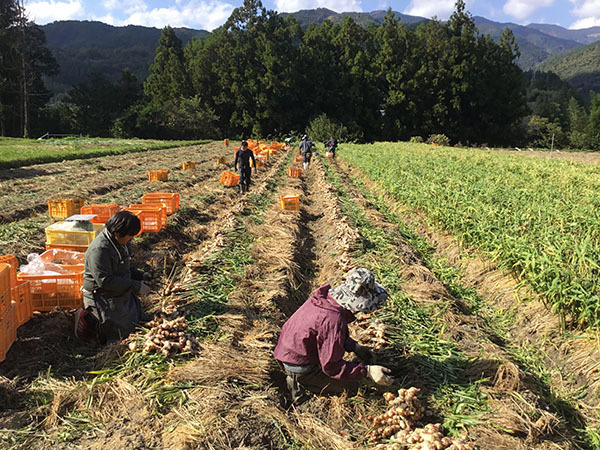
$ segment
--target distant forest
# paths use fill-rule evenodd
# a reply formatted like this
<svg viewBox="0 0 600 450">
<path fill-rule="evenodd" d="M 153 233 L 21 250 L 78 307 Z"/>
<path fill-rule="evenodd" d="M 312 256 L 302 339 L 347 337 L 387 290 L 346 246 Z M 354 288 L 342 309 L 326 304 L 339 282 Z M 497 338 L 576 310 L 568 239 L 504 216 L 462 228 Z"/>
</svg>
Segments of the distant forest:
<svg viewBox="0 0 600 450">
<path fill-rule="evenodd" d="M 525 73 L 514 63 L 520 54 L 512 32 L 507 28 L 497 41 L 479 32 L 463 1 L 457 1 L 454 12 L 446 23 L 430 20 L 407 29 L 390 10 L 380 25 L 361 26 L 348 16 L 340 24 L 326 20 L 303 29 L 297 20 L 265 9 L 259 0 L 245 0 L 243 7 L 235 9 L 226 23 L 203 39 L 190 40 L 185 46 L 170 27 L 163 28 L 149 74 L 143 84 L 131 70 L 124 70 L 119 80 L 110 80 L 98 73 L 91 75 L 89 81 L 73 87 L 61 100 L 48 103 L 50 96 L 41 80 L 58 68 L 53 56 L 47 50 L 40 28 L 24 20 L 15 0 L 0 0 L 0 4 L 13 6 L 13 19 L 0 24 L 0 60 L 12 63 L 0 65 L 0 131 L 2 135 L 33 136 L 49 131 L 105 136 L 163 138 L 280 137 L 310 129 L 319 134 L 319 129 L 336 130 L 339 139 L 357 141 L 426 139 L 433 135 L 444 135 L 451 144 L 595 148 L 600 127 L 600 96 L 594 95 L 586 105 L 573 89 L 553 74 Z M 34 39 L 5 40 L 10 36 L 38 36 Z"/>
</svg>

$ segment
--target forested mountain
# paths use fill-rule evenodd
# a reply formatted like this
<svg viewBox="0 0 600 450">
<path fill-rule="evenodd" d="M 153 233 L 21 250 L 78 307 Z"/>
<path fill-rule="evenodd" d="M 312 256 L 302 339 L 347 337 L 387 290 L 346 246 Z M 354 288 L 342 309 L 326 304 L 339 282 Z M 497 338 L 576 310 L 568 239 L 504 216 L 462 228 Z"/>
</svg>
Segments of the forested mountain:
<svg viewBox="0 0 600 450">
<path fill-rule="evenodd" d="M 581 47 L 575 48 L 567 52 L 555 55 L 547 59 L 538 66 L 538 70 L 543 71 L 551 71 L 559 75 L 562 79 L 567 81 L 574 87 L 586 95 L 591 91 L 600 93 L 600 41 Z"/>
<path fill-rule="evenodd" d="M 364 27 L 374 24 L 378 25 L 383 23 L 387 11 L 381 10 L 370 12 L 347 12 L 337 13 L 326 8 L 318 8 L 309 10 L 302 10 L 292 13 L 280 13 L 279 15 L 283 17 L 292 16 L 297 20 L 302 29 L 306 29 L 311 24 L 320 24 L 325 20 L 329 20 L 335 23 L 341 23 L 346 17 L 350 17 L 357 23 Z M 407 15 L 394 11 L 394 15 L 405 25 L 420 23 L 429 20 L 423 17 Z"/>
<path fill-rule="evenodd" d="M 548 35 L 564 39 L 575 41 L 585 45 L 585 44 L 589 44 L 600 40 L 600 27 L 598 26 L 582 29 L 566 29 L 560 26 L 549 24 L 529 24 L 527 27 L 536 29 Z"/>
<path fill-rule="evenodd" d="M 500 23 L 492 21 L 482 17 L 477 16 L 473 18 L 480 33 L 489 35 L 496 40 L 497 40 L 508 26 L 515 36 L 516 43 L 519 47 L 521 55 L 517 62 L 520 67 L 525 70 L 531 69 L 544 60 L 551 56 L 582 45 L 582 44 L 574 40 L 565 39 L 546 34 L 528 26 L 523 26 L 512 23 Z"/>
<path fill-rule="evenodd" d="M 45 32 L 48 47 L 54 54 L 61 70 L 57 76 L 46 80 L 46 85 L 53 93 L 62 93 L 77 85 L 87 82 L 91 73 L 98 73 L 111 82 L 121 78 L 123 68 L 128 68 L 140 80 L 145 80 L 149 73 L 149 67 L 154 57 L 161 33 L 161 29 L 130 25 L 123 27 L 117 27 L 94 21 L 60 21 L 39 27 Z M 209 32 L 182 28 L 174 28 L 175 33 L 185 44 L 193 39 L 204 39 Z"/>
<path fill-rule="evenodd" d="M 96 72 L 112 82 L 120 79 L 123 68 L 128 68 L 140 80 L 144 80 L 148 75 L 148 69 L 154 56 L 160 34 L 160 29 L 137 26 L 116 27 L 99 22 L 87 21 L 59 21 L 41 27 L 46 35 L 48 47 L 54 54 L 61 68 L 61 72 L 57 76 L 47 80 L 46 85 L 53 93 L 62 93 L 74 86 L 88 81 L 91 73 Z M 517 63 L 524 71 L 533 68 L 539 63 L 552 56 L 600 38 L 600 27 L 577 30 L 570 30 L 554 25 L 534 24 L 523 26 L 511 23 L 499 23 L 480 17 L 474 17 L 475 24 L 481 34 L 488 34 L 497 41 L 507 27 L 512 30 L 521 55 Z M 282 17 L 292 16 L 297 20 L 301 28 L 305 29 L 311 24 L 320 24 L 326 19 L 339 24 L 347 17 L 351 17 L 355 22 L 364 27 L 382 24 L 387 11 L 376 11 L 365 13 L 337 13 L 324 7 L 290 13 L 280 13 Z M 204 39 L 209 33 L 205 31 L 182 28 L 175 28 L 175 33 L 182 41 L 184 45 L 192 39 Z M 429 19 L 393 12 L 401 23 L 412 29 Z M 582 81 L 576 85 L 589 90 L 588 80 L 591 77 L 584 76 Z"/>
</svg>

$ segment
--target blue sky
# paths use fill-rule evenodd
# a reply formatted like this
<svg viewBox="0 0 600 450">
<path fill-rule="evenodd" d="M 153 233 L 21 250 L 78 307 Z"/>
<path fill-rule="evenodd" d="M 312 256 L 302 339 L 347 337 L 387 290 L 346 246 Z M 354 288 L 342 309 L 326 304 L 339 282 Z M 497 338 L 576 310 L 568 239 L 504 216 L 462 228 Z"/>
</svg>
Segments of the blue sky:
<svg viewBox="0 0 600 450">
<path fill-rule="evenodd" d="M 122 25 L 133 24 L 161 28 L 167 25 L 178 27 L 182 26 L 198 29 L 212 30 L 224 23 L 233 9 L 243 4 L 243 0 L 40 0 L 24 0 L 30 18 L 40 25 L 59 20 L 97 20 L 114 25 Z M 468 10 L 474 15 L 501 22 L 512 22 L 521 24 L 536 23 L 548 23 L 557 24 L 567 28 L 582 28 L 600 25 L 600 0 L 466 0 Z M 370 11 L 391 8 L 402 13 L 426 17 L 436 16 L 445 21 L 453 9 L 455 0 L 262 0 L 265 7 L 282 12 L 292 12 L 304 9 L 323 7 L 339 12 L 350 11 Z"/>
</svg>

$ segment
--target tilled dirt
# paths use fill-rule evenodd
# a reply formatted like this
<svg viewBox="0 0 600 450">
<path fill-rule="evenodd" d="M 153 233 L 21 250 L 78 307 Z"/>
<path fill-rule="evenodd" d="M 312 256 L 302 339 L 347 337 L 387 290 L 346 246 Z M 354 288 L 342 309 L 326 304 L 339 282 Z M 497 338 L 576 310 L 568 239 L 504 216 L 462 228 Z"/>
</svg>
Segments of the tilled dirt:
<svg viewBox="0 0 600 450">
<path fill-rule="evenodd" d="M 197 161 L 197 170 L 200 171 L 214 165 L 217 156 L 225 155 L 231 160 L 230 152 L 226 150 L 221 143 L 208 144 L 119 155 L 35 165 L 17 169 L 0 169 L 0 188 L 4 194 L 0 198 L 0 223 L 12 221 L 28 217 L 36 212 L 47 211 L 47 199 L 81 197 L 86 198 L 86 203 L 92 203 L 116 190 L 123 188 L 164 186 L 163 182 L 155 183 L 148 182 L 147 170 L 169 170 L 169 177 L 184 183 L 191 172 L 181 172 L 181 161 Z"/>
</svg>

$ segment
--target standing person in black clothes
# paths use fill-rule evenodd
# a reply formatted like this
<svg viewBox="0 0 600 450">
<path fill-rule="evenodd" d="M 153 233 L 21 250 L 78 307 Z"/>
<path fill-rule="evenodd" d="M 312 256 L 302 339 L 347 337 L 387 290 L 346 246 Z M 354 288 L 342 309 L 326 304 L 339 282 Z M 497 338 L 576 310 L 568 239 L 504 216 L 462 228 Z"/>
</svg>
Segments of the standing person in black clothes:
<svg viewBox="0 0 600 450">
<path fill-rule="evenodd" d="M 305 133 L 302 137 L 302 140 L 299 145 L 299 149 L 302 155 L 303 159 L 303 167 L 305 171 L 309 168 L 312 155 L 312 150 L 314 143 L 308 139 L 307 135 Z"/>
<path fill-rule="evenodd" d="M 242 141 L 241 148 L 236 151 L 234 166 L 234 171 L 238 171 L 238 161 L 239 163 L 239 172 L 240 178 L 239 183 L 240 189 L 240 193 L 244 193 L 247 192 L 251 181 L 251 171 L 250 160 L 252 160 L 252 164 L 256 173 L 257 168 L 254 153 L 249 149 L 247 141 Z"/>
<path fill-rule="evenodd" d="M 332 153 L 331 154 L 332 159 L 335 158 L 335 152 L 337 148 L 337 141 L 335 138 L 331 137 L 329 141 L 325 143 L 326 148 L 328 148 L 328 153 Z"/>
</svg>

